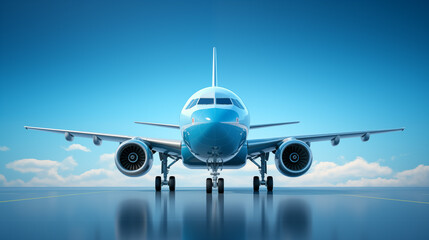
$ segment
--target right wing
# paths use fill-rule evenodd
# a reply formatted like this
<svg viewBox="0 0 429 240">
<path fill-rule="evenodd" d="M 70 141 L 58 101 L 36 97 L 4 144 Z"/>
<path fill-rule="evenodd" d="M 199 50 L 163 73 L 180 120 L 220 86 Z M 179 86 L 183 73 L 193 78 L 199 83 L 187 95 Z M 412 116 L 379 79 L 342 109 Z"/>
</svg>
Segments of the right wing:
<svg viewBox="0 0 429 240">
<path fill-rule="evenodd" d="M 270 152 L 276 150 L 279 145 L 283 142 L 289 139 L 296 139 L 308 143 L 320 141 L 331 141 L 333 145 L 337 145 L 342 138 L 361 137 L 365 141 L 369 140 L 370 135 L 374 134 L 390 132 L 399 131 L 403 131 L 405 128 L 400 128 L 396 129 L 377 130 L 369 131 L 362 131 L 350 132 L 334 133 L 311 135 L 292 136 L 275 138 L 259 139 L 247 140 L 248 147 L 247 145 L 249 155 L 257 155 L 263 153 Z"/>
<path fill-rule="evenodd" d="M 265 127 L 278 126 L 282 125 L 295 124 L 299 123 L 299 121 L 296 121 L 292 122 L 288 122 L 276 123 L 266 124 L 254 125 L 250 125 L 249 129 L 261 128 Z"/>
<path fill-rule="evenodd" d="M 109 134 L 79 131 L 58 129 L 44 128 L 25 126 L 25 129 L 44 131 L 65 134 L 66 138 L 70 138 L 67 140 L 72 140 L 74 136 L 79 137 L 92 138 L 95 144 L 98 140 L 101 144 L 101 140 L 111 141 L 118 142 L 123 142 L 135 138 L 134 136 L 130 136 Z M 155 151 L 171 155 L 181 156 L 181 140 L 154 139 L 156 138 L 140 138 L 144 141 L 147 142 L 150 148 Z"/>
</svg>

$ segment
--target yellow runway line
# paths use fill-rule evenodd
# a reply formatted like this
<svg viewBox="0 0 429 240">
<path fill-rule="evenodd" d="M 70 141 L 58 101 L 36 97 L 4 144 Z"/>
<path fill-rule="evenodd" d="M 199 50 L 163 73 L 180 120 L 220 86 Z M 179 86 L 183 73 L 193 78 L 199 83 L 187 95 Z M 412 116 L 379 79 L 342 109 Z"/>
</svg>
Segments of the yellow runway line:
<svg viewBox="0 0 429 240">
<path fill-rule="evenodd" d="M 375 199 L 384 200 L 393 201 L 404 202 L 413 203 L 424 204 L 428 204 L 429 206 L 429 202 L 417 201 L 410 200 L 396 199 L 387 198 L 377 197 L 368 196 L 356 195 L 343 195 L 346 196 L 355 197 L 364 198 Z"/>
<path fill-rule="evenodd" d="M 20 199 L 6 200 L 0 201 L 0 203 L 15 202 L 22 201 L 35 200 L 40 199 L 55 198 L 71 196 L 82 195 L 93 194 L 98 193 L 111 192 L 113 191 L 98 191 L 94 192 L 78 193 L 72 194 L 68 194 L 52 196 L 37 197 L 31 198 Z"/>
</svg>

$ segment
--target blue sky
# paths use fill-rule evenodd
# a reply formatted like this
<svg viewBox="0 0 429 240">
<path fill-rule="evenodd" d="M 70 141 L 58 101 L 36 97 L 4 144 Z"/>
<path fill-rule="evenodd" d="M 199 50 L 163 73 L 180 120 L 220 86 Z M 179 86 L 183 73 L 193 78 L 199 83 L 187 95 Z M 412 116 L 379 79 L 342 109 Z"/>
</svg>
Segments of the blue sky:
<svg viewBox="0 0 429 240">
<path fill-rule="evenodd" d="M 239 95 L 248 107 L 252 124 L 300 120 L 301 124 L 254 130 L 249 138 L 283 136 L 357 130 L 406 127 L 406 131 L 373 136 L 366 144 L 357 139 L 347 139 L 334 148 L 327 142 L 312 144 L 315 164 L 312 172 L 326 165 L 344 173 L 356 164 L 360 172 L 353 176 L 342 176 L 326 184 L 336 185 L 374 179 L 406 181 L 399 177 L 420 165 L 423 177 L 415 185 L 429 184 L 429 171 L 427 154 L 429 111 L 429 30 L 428 4 L 424 1 L 216 1 L 42 1 L 1 1 L 0 13 L 0 184 L 12 186 L 31 183 L 36 186 L 53 185 L 59 179 L 78 185 L 84 181 L 98 185 L 109 185 L 107 178 L 120 178 L 123 184 L 152 186 L 159 162 L 157 157 L 151 175 L 141 179 L 124 179 L 111 165 L 111 156 L 118 144 L 106 142 L 98 148 L 88 139 L 77 139 L 72 143 L 82 145 L 91 151 L 66 150 L 71 144 L 60 135 L 23 130 L 25 125 L 163 138 L 180 139 L 180 131 L 133 124 L 134 120 L 178 124 L 180 111 L 187 100 L 194 92 L 211 84 L 211 48 L 217 46 L 219 85 L 230 89 Z M 251 177 L 257 173 L 249 167 L 244 171 L 231 173 L 231 185 L 251 184 Z M 192 172 L 178 165 L 177 174 L 183 175 L 182 186 L 192 183 L 192 176 L 201 174 L 201 187 L 209 173 L 202 171 Z M 272 173 L 278 183 L 305 185 L 318 181 L 308 177 L 305 183 L 279 176 L 273 168 Z M 365 176 L 367 168 L 380 170 Z"/>
</svg>

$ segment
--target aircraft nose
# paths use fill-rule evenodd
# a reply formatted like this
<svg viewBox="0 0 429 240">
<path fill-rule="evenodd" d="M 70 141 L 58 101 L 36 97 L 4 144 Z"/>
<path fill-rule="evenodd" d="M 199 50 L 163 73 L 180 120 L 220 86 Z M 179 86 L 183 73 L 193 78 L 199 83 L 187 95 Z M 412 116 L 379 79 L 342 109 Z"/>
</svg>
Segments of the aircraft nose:
<svg viewBox="0 0 429 240">
<path fill-rule="evenodd" d="M 226 161 L 232 158 L 239 150 L 246 138 L 247 133 L 245 129 L 237 125 L 236 122 L 238 118 L 238 114 L 232 110 L 226 109 L 206 109 L 200 111 L 196 111 L 192 116 L 194 120 L 193 124 L 184 131 L 184 138 L 185 142 L 197 158 L 206 159 L 212 157 L 219 157 Z"/>
</svg>

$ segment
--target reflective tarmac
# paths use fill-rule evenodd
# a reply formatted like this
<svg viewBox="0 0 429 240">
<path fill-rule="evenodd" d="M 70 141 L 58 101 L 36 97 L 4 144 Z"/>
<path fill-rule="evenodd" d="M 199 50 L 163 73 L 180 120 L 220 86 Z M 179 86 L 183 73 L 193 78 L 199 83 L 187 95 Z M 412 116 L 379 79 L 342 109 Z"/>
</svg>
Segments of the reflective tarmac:
<svg viewBox="0 0 429 240">
<path fill-rule="evenodd" d="M 96 188 L 0 188 L 0 227 L 2 239 L 185 239 L 411 239 L 429 239 L 429 188 L 278 188 L 270 195 L 265 190 L 256 195 L 249 189 L 227 189 L 222 196 L 215 193 L 207 195 L 203 189 L 179 189 L 173 193 L 166 191 L 155 193 L 152 189 Z"/>
</svg>

